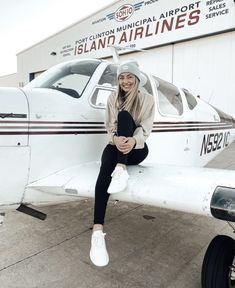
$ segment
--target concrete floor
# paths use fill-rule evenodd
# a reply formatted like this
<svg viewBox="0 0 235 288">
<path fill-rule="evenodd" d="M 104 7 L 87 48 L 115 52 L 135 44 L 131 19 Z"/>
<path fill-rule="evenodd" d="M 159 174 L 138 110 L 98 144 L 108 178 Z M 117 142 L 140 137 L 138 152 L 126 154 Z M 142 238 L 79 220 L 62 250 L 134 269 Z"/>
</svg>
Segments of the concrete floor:
<svg viewBox="0 0 235 288">
<path fill-rule="evenodd" d="M 92 265 L 89 259 L 90 240 L 94 200 L 83 201 L 41 208 L 40 210 L 48 214 L 47 220 L 43 222 L 16 211 L 10 212 L 6 215 L 4 223 L 0 229 L 0 288 L 87 288 L 91 287 L 108 288 L 200 288 L 200 279 L 201 267 L 205 251 L 212 238 L 218 234 L 224 234 L 232 236 L 232 229 L 224 222 L 210 218 L 140 205 L 121 203 L 115 205 L 112 201 L 108 207 L 105 227 L 108 251 L 110 255 L 110 264 L 104 268 L 98 268 Z M 207 166 L 209 167 L 235 169 L 235 163 L 234 159 L 235 143 Z"/>
</svg>

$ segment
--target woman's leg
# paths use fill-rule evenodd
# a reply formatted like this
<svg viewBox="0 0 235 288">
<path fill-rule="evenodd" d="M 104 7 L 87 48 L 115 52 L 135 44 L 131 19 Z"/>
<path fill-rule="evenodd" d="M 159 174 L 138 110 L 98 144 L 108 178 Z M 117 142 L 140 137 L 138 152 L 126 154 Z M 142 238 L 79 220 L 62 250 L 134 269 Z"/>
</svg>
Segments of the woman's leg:
<svg viewBox="0 0 235 288">
<path fill-rule="evenodd" d="M 118 136 L 131 137 L 132 137 L 134 132 L 136 128 L 136 125 L 132 117 L 128 111 L 120 111 L 118 115 L 118 123 L 117 132 Z M 117 163 L 126 165 L 128 156 L 127 154 L 123 154 L 122 152 L 118 151 L 117 159 Z"/>
<path fill-rule="evenodd" d="M 107 190 L 110 184 L 111 180 L 111 175 L 116 165 L 117 161 L 117 150 L 116 146 L 108 144 L 104 150 L 102 155 L 100 171 L 98 176 L 95 188 L 95 197 L 94 218 L 94 224 L 99 224 L 103 225 L 104 224 L 104 220 L 106 209 L 107 204 L 109 197 L 110 194 L 107 193 Z M 100 226 L 96 226 L 93 228 L 100 228 Z"/>
<path fill-rule="evenodd" d="M 111 194 L 116 193 L 122 191 L 126 188 L 129 176 L 127 172 L 126 167 L 128 156 L 128 154 L 125 154 L 120 151 L 116 148 L 117 150 L 117 156 L 115 168 L 113 171 L 112 176 L 112 180 L 108 188 L 108 193 Z M 129 112 L 125 111 L 122 111 L 118 113 L 117 126 L 117 132 L 118 136 L 128 137 L 132 136 L 136 128 L 135 122 Z"/>
<path fill-rule="evenodd" d="M 128 165 L 137 165 L 143 161 L 147 156 L 149 151 L 148 148 L 147 144 L 145 142 L 144 148 L 142 149 L 132 149 L 128 155 L 127 164 Z"/>
<path fill-rule="evenodd" d="M 101 166 L 99 174 L 97 180 L 95 190 L 95 197 L 94 220 L 94 224 L 98 225 L 94 228 L 101 229 L 104 223 L 104 219 L 108 200 L 110 195 L 107 191 L 111 181 L 111 175 L 116 165 L 116 161 L 118 152 L 116 146 L 108 144 L 104 150 L 101 160 Z M 148 148 L 145 142 L 145 145 L 143 149 L 133 149 L 128 155 L 127 161 L 127 165 L 136 165 L 143 161 L 147 157 L 148 153 Z"/>
<path fill-rule="evenodd" d="M 97 266 L 106 266 L 109 261 L 109 256 L 106 248 L 105 239 L 105 233 L 103 233 L 103 228 L 104 220 L 107 204 L 109 197 L 107 190 L 111 181 L 111 174 L 116 164 L 117 155 L 117 151 L 116 146 L 108 144 L 103 152 L 101 160 L 101 166 L 99 174 L 97 180 L 95 190 L 95 198 L 94 219 L 93 234 L 92 232 L 91 241 L 90 258 L 93 263 Z"/>
</svg>

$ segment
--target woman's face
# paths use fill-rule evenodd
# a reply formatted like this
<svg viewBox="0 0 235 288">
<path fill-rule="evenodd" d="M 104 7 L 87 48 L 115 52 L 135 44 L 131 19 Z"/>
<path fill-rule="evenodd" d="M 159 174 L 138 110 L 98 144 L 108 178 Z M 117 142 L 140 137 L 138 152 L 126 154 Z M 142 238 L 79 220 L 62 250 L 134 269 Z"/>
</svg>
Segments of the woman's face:
<svg viewBox="0 0 235 288">
<path fill-rule="evenodd" d="M 119 78 L 118 81 L 119 79 L 119 84 L 122 90 L 126 93 L 130 91 L 134 86 L 136 81 L 136 79 L 135 75 L 132 74 L 127 72 L 128 73 L 124 73 L 120 74 Z"/>
</svg>

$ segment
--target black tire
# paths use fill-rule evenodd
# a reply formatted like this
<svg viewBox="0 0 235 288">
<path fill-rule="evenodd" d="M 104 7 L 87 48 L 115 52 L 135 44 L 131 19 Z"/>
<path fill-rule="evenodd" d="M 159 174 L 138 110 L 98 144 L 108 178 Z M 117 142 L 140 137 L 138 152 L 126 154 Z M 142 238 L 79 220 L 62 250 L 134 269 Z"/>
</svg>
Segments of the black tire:
<svg viewBox="0 0 235 288">
<path fill-rule="evenodd" d="M 203 262 L 201 276 L 201 282 L 202 288 L 228 288 L 235 287 L 235 281 L 231 281 L 229 276 L 230 272 L 230 266 L 232 265 L 235 254 L 234 244 L 234 240 L 228 236 L 222 235 L 217 235 L 211 242 L 207 249 Z"/>
</svg>

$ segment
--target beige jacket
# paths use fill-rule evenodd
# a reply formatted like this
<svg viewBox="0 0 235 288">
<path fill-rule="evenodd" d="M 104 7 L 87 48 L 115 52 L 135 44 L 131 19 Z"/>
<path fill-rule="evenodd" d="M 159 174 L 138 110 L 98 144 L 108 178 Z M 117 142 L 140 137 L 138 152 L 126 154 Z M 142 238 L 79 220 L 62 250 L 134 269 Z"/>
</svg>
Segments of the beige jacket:
<svg viewBox="0 0 235 288">
<path fill-rule="evenodd" d="M 141 110 L 139 115 L 132 115 L 137 127 L 134 132 L 133 137 L 136 141 L 135 149 L 140 149 L 144 148 L 144 144 L 151 132 L 153 124 L 155 111 L 155 106 L 154 97 L 147 93 L 140 92 L 137 97 L 140 97 Z M 113 138 L 117 130 L 117 116 L 119 112 L 115 106 L 116 93 L 113 93 L 108 99 L 107 103 L 106 112 L 105 122 L 107 131 L 109 136 L 109 143 L 114 145 Z"/>
</svg>

